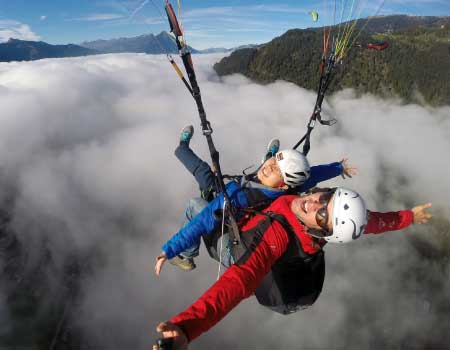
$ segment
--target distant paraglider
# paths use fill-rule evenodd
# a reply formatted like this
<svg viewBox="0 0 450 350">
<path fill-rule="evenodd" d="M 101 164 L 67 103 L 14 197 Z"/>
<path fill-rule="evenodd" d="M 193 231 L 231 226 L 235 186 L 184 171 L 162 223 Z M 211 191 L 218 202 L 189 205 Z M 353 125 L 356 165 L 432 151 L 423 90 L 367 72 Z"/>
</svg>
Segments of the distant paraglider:
<svg viewBox="0 0 450 350">
<path fill-rule="evenodd" d="M 317 11 L 313 10 L 314 11 L 310 11 L 309 13 L 311 16 L 314 22 L 317 22 L 319 17 L 319 15 Z"/>
</svg>

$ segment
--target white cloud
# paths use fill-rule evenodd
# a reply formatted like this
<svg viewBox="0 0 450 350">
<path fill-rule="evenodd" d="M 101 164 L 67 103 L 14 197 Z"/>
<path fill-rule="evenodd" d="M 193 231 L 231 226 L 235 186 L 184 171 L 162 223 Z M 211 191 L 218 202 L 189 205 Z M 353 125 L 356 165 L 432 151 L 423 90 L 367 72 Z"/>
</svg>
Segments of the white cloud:
<svg viewBox="0 0 450 350">
<path fill-rule="evenodd" d="M 202 293 L 215 279 L 217 267 L 202 250 L 196 271 L 184 274 L 167 264 L 160 279 L 153 276 L 153 264 L 162 244 L 178 227 L 182 220 L 184 204 L 197 192 L 195 182 L 173 155 L 182 126 L 192 123 L 197 130 L 191 145 L 203 158 L 209 159 L 204 138 L 200 133 L 196 104 L 163 56 L 125 54 L 7 64 L 0 64 L 0 169 L 1 175 L 0 200 L 9 188 L 14 193 L 13 224 L 32 264 L 44 250 L 50 253 L 55 264 L 48 267 L 47 275 L 52 276 L 57 291 L 64 265 L 74 253 L 84 257 L 82 265 L 90 264 L 89 273 L 83 278 L 82 293 L 74 317 L 91 347 L 108 348 L 146 348 L 152 340 L 149 328 L 181 311 Z M 257 305 L 253 298 L 241 304 L 212 331 L 195 342 L 194 348 L 272 349 L 314 348 L 386 348 L 412 345 L 425 348 L 426 340 L 445 341 L 449 315 L 440 309 L 449 302 L 449 264 L 419 255 L 411 238 L 434 242 L 440 233 L 437 227 L 429 225 L 364 239 L 347 246 L 327 246 L 327 276 L 322 296 L 313 308 L 288 317 L 279 317 Z M 434 108 L 407 105 L 395 100 L 382 100 L 371 96 L 355 97 L 351 91 L 344 91 L 327 100 L 324 111 L 340 121 L 332 128 L 317 126 L 312 135 L 311 163 L 316 164 L 338 160 L 347 155 L 360 172 L 351 180 L 336 179 L 328 184 L 349 186 L 363 192 L 371 210 L 395 210 L 430 200 L 444 219 L 450 214 L 450 164 L 441 152 L 450 149 L 450 107 Z M 315 100 L 315 94 L 285 82 L 259 86 L 238 75 L 218 79 L 211 67 L 218 56 L 195 56 L 194 60 L 207 114 L 214 130 L 213 137 L 221 156 L 223 172 L 233 174 L 258 161 L 269 138 L 279 137 L 283 147 L 291 147 L 303 134 Z M 355 333 L 347 325 L 356 325 Z M 59 300 L 52 294 L 48 300 Z"/>
<path fill-rule="evenodd" d="M 144 0 L 139 6 L 134 9 L 130 15 L 130 19 L 131 19 L 137 14 L 146 6 L 149 1 L 150 0 Z"/>
<path fill-rule="evenodd" d="M 220 16 L 231 15 L 236 14 L 236 9 L 232 7 L 207 7 L 205 8 L 198 8 L 190 10 L 183 12 L 182 17 L 184 18 L 205 17 L 216 16 Z"/>
<path fill-rule="evenodd" d="M 247 10 L 254 12 L 261 12 L 284 13 L 298 13 L 307 14 L 308 11 L 312 9 L 311 5 L 307 6 L 308 7 L 295 6 L 284 4 L 268 4 L 264 5 L 258 5 L 250 6 Z"/>
<path fill-rule="evenodd" d="M 436 5 L 448 5 L 448 1 L 444 0 L 411 0 L 413 1 L 407 0 L 390 0 L 389 3 L 404 5 L 413 6 L 421 6 L 425 5 L 429 6 Z"/>
<path fill-rule="evenodd" d="M 87 22 L 96 21 L 106 21 L 117 20 L 126 18 L 124 15 L 111 13 L 102 13 L 98 14 L 92 14 L 75 18 L 70 19 L 68 20 L 77 21 L 89 21 Z"/>
<path fill-rule="evenodd" d="M 167 23 L 160 18 L 162 17 L 151 17 L 149 18 L 145 18 L 144 23 L 148 25 L 163 24 Z"/>
<path fill-rule="evenodd" d="M 14 20 L 10 20 L 6 19 L 7 20 L 0 20 L 0 41 L 7 41 L 11 38 L 15 38 L 15 39 L 35 41 L 40 39 L 40 36 L 35 33 L 31 30 L 30 26 Z"/>
<path fill-rule="evenodd" d="M 213 6 L 188 10 L 183 13 L 183 17 L 189 18 L 198 17 L 225 16 L 254 17 L 262 14 L 267 15 L 267 13 L 302 13 L 306 14 L 309 8 L 284 4 L 267 4 L 263 5 L 254 5 L 250 6 L 246 5 L 240 6 L 229 6 L 217 7 Z"/>
</svg>

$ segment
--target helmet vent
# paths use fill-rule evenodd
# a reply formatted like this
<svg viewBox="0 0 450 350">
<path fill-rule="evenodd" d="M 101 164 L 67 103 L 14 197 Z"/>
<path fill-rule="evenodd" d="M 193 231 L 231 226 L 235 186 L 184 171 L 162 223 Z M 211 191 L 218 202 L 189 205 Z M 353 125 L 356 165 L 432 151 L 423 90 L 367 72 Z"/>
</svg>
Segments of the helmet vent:
<svg viewBox="0 0 450 350">
<path fill-rule="evenodd" d="M 348 204 L 345 204 L 344 207 L 345 210 L 348 210 L 349 208 Z"/>
</svg>

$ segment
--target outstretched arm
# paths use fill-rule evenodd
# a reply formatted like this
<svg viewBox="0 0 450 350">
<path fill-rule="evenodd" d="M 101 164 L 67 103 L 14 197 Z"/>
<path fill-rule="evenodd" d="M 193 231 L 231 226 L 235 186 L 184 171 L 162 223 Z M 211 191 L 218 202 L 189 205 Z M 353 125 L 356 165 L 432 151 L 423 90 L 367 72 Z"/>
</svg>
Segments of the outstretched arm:
<svg viewBox="0 0 450 350">
<path fill-rule="evenodd" d="M 222 193 L 212 201 L 196 216 L 185 226 L 176 233 L 162 248 L 162 253 L 156 258 L 155 272 L 158 276 L 164 263 L 167 259 L 171 259 L 185 250 L 197 243 L 201 236 L 210 234 L 216 229 L 220 221 L 216 220 L 215 215 L 216 210 L 223 209 L 224 197 Z M 227 192 L 233 205 L 237 207 L 246 207 L 248 206 L 245 194 L 241 189 L 240 185 L 234 182 L 230 182 L 227 186 Z"/>
<path fill-rule="evenodd" d="M 282 255 L 285 250 L 289 240 L 288 236 L 279 223 L 273 222 L 269 229 L 264 234 L 263 238 L 254 250 L 242 264 L 238 265 L 233 265 L 196 301 L 184 311 L 171 319 L 171 322 L 181 328 L 189 341 L 191 341 L 208 330 L 216 324 L 244 299 L 252 295 L 277 259 Z"/>
<path fill-rule="evenodd" d="M 377 234 L 385 232 L 404 229 L 414 223 L 417 224 L 422 224 L 427 222 L 433 216 L 425 210 L 431 207 L 431 203 L 427 203 L 415 207 L 410 210 L 405 210 L 394 212 L 386 212 L 384 213 L 369 211 L 368 215 L 369 215 L 368 223 L 364 233 L 369 234 Z"/>
<path fill-rule="evenodd" d="M 309 179 L 298 188 L 298 192 L 305 192 L 314 187 L 319 183 L 331 179 L 340 175 L 345 179 L 345 176 L 350 177 L 357 174 L 357 168 L 353 166 L 348 163 L 348 158 L 344 158 L 339 162 L 335 162 L 311 167 L 310 170 L 311 171 Z"/>
</svg>

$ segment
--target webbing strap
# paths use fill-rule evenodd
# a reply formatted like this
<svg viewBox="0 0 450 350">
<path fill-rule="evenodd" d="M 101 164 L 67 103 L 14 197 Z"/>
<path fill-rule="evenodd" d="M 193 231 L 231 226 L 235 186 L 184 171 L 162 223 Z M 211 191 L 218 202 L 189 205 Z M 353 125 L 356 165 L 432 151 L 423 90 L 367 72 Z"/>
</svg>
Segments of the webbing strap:
<svg viewBox="0 0 450 350">
<path fill-rule="evenodd" d="M 294 230 L 288 221 L 283 215 L 272 212 L 262 213 L 264 215 L 265 215 L 281 224 L 284 229 L 289 237 L 289 242 L 288 247 L 286 251 L 282 256 L 291 256 L 290 252 L 294 251 L 299 254 L 301 258 L 305 261 L 311 260 L 311 255 L 307 254 L 304 250 L 299 239 L 296 234 Z"/>
<path fill-rule="evenodd" d="M 219 153 L 215 147 L 211 135 L 213 131 L 210 122 L 207 120 L 201 97 L 200 89 L 197 82 L 190 51 L 185 44 L 182 31 L 172 7 L 167 0 L 165 8 L 171 31 L 175 36 L 175 40 L 184 66 L 189 80 L 190 86 L 184 78 L 180 76 L 193 97 L 196 103 L 201 123 L 203 134 L 206 138 L 212 162 L 213 169 L 217 179 L 219 190 L 223 193 L 225 208 L 225 212 L 231 227 L 232 239 L 232 243 L 235 248 L 240 249 L 240 237 L 238 228 L 235 217 L 234 209 L 226 190 L 221 170 Z M 179 76 L 180 70 L 177 70 L 173 63 L 171 63 Z"/>
<path fill-rule="evenodd" d="M 306 253 L 303 248 L 300 241 L 291 225 L 285 217 L 281 214 L 270 211 L 264 212 L 253 210 L 247 208 L 243 210 L 244 212 L 262 215 L 267 217 L 271 222 L 274 220 L 278 222 L 284 229 L 288 235 L 289 239 L 289 243 L 285 252 L 282 256 L 290 257 L 297 254 L 305 261 L 310 260 L 312 256 Z M 262 235 L 261 237 L 258 239 L 262 239 Z M 264 231 L 262 234 L 266 233 Z"/>
</svg>

